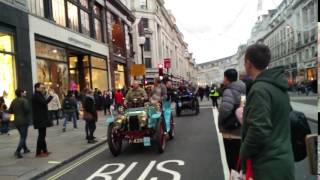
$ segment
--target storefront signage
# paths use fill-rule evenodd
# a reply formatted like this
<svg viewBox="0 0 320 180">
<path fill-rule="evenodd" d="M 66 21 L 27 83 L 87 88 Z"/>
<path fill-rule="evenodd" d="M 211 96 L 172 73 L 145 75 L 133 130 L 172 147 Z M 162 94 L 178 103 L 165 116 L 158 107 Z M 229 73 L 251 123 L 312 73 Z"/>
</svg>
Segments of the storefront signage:
<svg viewBox="0 0 320 180">
<path fill-rule="evenodd" d="M 79 40 L 72 37 L 69 37 L 68 40 L 69 42 L 84 46 L 90 48 L 91 48 L 91 45 L 85 42 Z"/>
<path fill-rule="evenodd" d="M 143 64 L 132 64 L 131 67 L 130 72 L 131 70 L 131 76 L 141 76 L 145 75 L 145 65 Z"/>
</svg>

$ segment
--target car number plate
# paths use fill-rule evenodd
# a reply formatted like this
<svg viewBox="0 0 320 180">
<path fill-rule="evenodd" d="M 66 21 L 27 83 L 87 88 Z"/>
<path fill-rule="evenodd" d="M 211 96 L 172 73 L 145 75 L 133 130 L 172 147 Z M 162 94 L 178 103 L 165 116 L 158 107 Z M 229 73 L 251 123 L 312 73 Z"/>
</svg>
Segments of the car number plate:
<svg viewBox="0 0 320 180">
<path fill-rule="evenodd" d="M 139 138 L 137 139 L 133 139 L 128 142 L 130 143 L 144 143 L 144 139 L 143 138 Z"/>
<path fill-rule="evenodd" d="M 144 146 L 151 146 L 151 142 L 150 137 L 145 137 L 143 138 L 144 144 Z"/>
<path fill-rule="evenodd" d="M 182 105 L 182 103 L 180 102 L 178 102 L 178 106 L 181 107 Z"/>
</svg>

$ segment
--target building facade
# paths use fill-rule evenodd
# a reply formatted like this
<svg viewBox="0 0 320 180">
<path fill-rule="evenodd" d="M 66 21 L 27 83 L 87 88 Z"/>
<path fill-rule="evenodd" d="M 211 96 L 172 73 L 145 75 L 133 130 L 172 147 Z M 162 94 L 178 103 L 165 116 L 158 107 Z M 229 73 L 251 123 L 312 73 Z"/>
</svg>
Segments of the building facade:
<svg viewBox="0 0 320 180">
<path fill-rule="evenodd" d="M 164 72 L 172 76 L 174 81 L 178 82 L 181 81 L 192 81 L 191 77 L 195 77 L 195 65 L 193 57 L 188 51 L 188 46 L 183 39 L 183 35 L 179 30 L 175 22 L 175 19 L 171 12 L 164 7 L 164 0 L 123 0 L 124 3 L 130 8 L 137 19 L 133 28 L 134 40 L 133 48 L 135 53 L 134 59 L 136 64 L 145 64 L 146 70 L 146 77 L 148 81 L 151 81 L 158 76 L 158 65 L 164 63 L 164 59 L 171 59 L 171 68 L 167 71 Z M 140 41 L 141 35 L 139 37 L 139 22 L 142 22 L 142 29 L 144 36 L 143 41 Z"/>
<path fill-rule="evenodd" d="M 227 57 L 199 64 L 197 64 L 197 82 L 198 86 L 210 86 L 214 84 L 217 85 L 223 83 L 224 73 L 224 71 L 231 68 L 238 69 L 238 66 L 237 59 L 234 58 L 234 56 L 229 56 Z"/>
<path fill-rule="evenodd" d="M 30 54 L 29 43 L 29 24 L 27 11 L 27 0 L 21 0 L 19 1 L 0 1 L 0 11 L 1 9 L 0 18 L 0 70 L 0 97 L 4 97 L 6 103 L 8 106 L 15 97 L 15 93 L 14 92 L 16 88 L 21 88 L 27 90 L 29 93 L 33 91 L 32 84 L 32 75 L 30 72 L 32 71 Z"/>
<path fill-rule="evenodd" d="M 306 81 L 311 81 L 317 79 L 317 66 L 316 62 L 317 56 L 317 24 L 318 2 L 314 0 L 285 0 L 274 10 L 269 11 L 269 14 L 265 15 L 260 24 L 259 28 L 255 27 L 260 32 L 258 37 L 256 33 L 250 38 L 255 40 L 250 42 L 260 42 L 269 46 L 272 56 L 270 67 L 283 66 L 285 67 L 289 85 L 290 84 Z"/>
</svg>

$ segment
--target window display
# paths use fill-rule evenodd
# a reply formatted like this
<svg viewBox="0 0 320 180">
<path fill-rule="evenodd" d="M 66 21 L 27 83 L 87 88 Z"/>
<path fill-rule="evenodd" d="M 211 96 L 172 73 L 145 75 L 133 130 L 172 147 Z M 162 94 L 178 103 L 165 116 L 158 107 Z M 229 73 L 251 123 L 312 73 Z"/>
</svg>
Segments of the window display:
<svg viewBox="0 0 320 180">
<path fill-rule="evenodd" d="M 125 85 L 125 78 L 124 69 L 124 65 L 117 64 L 119 65 L 117 65 L 117 69 L 114 73 L 115 77 L 115 85 L 116 89 L 122 89 Z"/>
<path fill-rule="evenodd" d="M 14 53 L 13 44 L 13 36 L 3 33 L 0 32 L 0 70 L 1 68 L 0 75 L 0 97 L 2 97 L 3 96 L 7 105 L 10 105 L 11 101 L 15 98 L 15 94 L 14 93 L 16 85 L 15 79 L 15 61 L 13 51 Z"/>
</svg>

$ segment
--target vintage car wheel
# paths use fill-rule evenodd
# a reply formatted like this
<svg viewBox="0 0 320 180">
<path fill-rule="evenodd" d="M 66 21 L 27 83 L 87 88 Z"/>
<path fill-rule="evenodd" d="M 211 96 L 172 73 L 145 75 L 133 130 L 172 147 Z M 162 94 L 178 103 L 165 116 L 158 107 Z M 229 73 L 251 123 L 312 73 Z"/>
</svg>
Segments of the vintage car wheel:
<svg viewBox="0 0 320 180">
<path fill-rule="evenodd" d="M 122 145 L 122 138 L 121 140 L 118 136 L 117 138 L 117 132 L 113 123 L 111 123 L 108 127 L 107 140 L 109 147 L 110 150 L 113 156 L 117 156 L 121 153 Z"/>
<path fill-rule="evenodd" d="M 175 135 L 175 126 L 173 118 L 173 116 L 171 113 L 170 126 L 169 137 L 171 141 L 174 137 Z"/>
<path fill-rule="evenodd" d="M 163 153 L 165 149 L 166 145 L 166 136 L 164 132 L 165 132 L 163 121 L 161 118 L 160 118 L 157 123 L 156 130 L 156 135 L 155 140 L 157 147 L 159 153 Z"/>
</svg>

